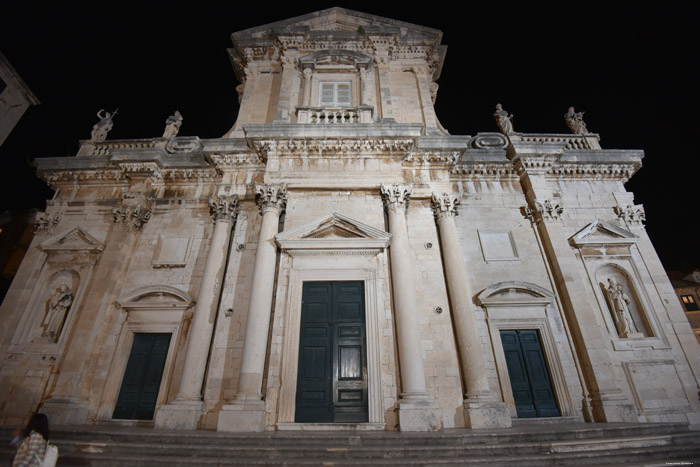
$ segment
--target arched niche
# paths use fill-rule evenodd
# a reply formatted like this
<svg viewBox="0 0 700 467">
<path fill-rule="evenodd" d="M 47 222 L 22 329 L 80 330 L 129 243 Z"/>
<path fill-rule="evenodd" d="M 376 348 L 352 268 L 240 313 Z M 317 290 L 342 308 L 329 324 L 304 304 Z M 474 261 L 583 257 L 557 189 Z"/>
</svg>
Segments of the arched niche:
<svg viewBox="0 0 700 467">
<path fill-rule="evenodd" d="M 607 263 L 599 266 L 596 270 L 595 276 L 601 293 L 607 306 L 608 312 L 607 317 L 613 322 L 610 331 L 621 338 L 640 338 L 653 336 L 652 327 L 649 321 L 631 275 L 622 267 L 613 263 Z M 628 319 L 625 314 L 629 315 Z"/>
<path fill-rule="evenodd" d="M 565 376 L 563 361 L 572 364 L 572 357 L 566 348 L 558 346 L 556 342 L 565 342 L 567 337 L 563 334 L 561 323 L 555 308 L 554 295 L 549 290 L 532 283 L 521 281 L 503 281 L 489 286 L 477 295 L 476 303 L 484 308 L 493 350 L 502 397 L 512 417 L 518 417 L 504 351 L 501 339 L 501 331 L 512 330 L 536 330 L 540 338 L 544 355 L 558 407 L 562 417 L 579 417 L 571 399 Z"/>
<path fill-rule="evenodd" d="M 176 381 L 173 375 L 177 353 L 179 348 L 185 322 L 190 318 L 195 302 L 188 293 L 171 286 L 163 285 L 154 285 L 139 288 L 125 293 L 114 303 L 123 314 L 122 323 L 96 418 L 98 422 L 107 422 L 111 420 L 125 373 L 135 335 L 139 333 L 169 333 L 171 336 L 156 405 L 156 412 L 177 389 L 170 386 L 172 381 Z M 134 424 L 144 424 L 135 420 Z M 123 424 L 129 422 L 119 421 Z"/>
</svg>

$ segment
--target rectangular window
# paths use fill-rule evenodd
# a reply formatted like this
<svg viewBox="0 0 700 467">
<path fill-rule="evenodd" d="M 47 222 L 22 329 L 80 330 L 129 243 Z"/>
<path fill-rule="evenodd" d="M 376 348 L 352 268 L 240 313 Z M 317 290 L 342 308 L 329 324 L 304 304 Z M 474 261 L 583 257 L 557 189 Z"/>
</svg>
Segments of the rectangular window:
<svg viewBox="0 0 700 467">
<path fill-rule="evenodd" d="M 328 107 L 347 107 L 351 106 L 352 96 L 350 82 L 342 82 L 321 82 L 319 90 L 319 106 Z"/>
<path fill-rule="evenodd" d="M 692 295 L 683 295 L 682 294 L 681 299 L 687 311 L 696 311 L 700 310 Z"/>
</svg>

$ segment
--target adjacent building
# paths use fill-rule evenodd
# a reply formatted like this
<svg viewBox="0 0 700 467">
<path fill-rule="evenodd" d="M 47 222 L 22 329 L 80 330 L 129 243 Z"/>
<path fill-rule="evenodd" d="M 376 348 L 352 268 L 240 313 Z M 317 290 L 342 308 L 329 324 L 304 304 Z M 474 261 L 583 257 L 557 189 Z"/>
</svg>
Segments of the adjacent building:
<svg viewBox="0 0 700 467">
<path fill-rule="evenodd" d="M 515 419 L 546 418 L 584 422 L 700 421 L 700 347 L 642 224 L 643 211 L 623 185 L 641 167 L 642 151 L 603 149 L 581 121 L 572 134 L 526 134 L 514 132 L 500 113 L 502 131 L 452 136 L 440 125 L 433 106 L 446 50 L 438 30 L 337 8 L 234 33 L 230 55 L 239 82 L 240 111 L 233 129 L 216 140 L 177 136 L 182 115 L 169 117 L 163 136 L 136 140 L 108 140 L 112 115 L 101 111 L 91 139 L 72 157 L 38 159 L 38 174 L 57 192 L 39 218 L 36 235 L 1 308 L 0 415 L 4 424 L 20 423 L 38 405 L 58 424 L 144 424 L 162 428 L 238 431 L 321 429 L 437 430 L 450 427 L 485 428 L 509 427 Z"/>
</svg>

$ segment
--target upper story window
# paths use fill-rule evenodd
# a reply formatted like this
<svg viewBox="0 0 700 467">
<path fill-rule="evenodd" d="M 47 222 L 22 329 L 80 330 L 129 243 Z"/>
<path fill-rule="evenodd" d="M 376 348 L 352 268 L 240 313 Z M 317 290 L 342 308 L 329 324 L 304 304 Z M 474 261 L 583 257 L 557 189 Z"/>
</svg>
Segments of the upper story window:
<svg viewBox="0 0 700 467">
<path fill-rule="evenodd" d="M 681 299 L 687 311 L 696 311 L 700 310 L 692 295 L 681 295 Z"/>
<path fill-rule="evenodd" d="M 352 100 L 351 81 L 334 81 L 332 82 L 320 82 L 319 91 L 319 106 L 328 107 L 348 107 L 352 105 Z"/>
</svg>

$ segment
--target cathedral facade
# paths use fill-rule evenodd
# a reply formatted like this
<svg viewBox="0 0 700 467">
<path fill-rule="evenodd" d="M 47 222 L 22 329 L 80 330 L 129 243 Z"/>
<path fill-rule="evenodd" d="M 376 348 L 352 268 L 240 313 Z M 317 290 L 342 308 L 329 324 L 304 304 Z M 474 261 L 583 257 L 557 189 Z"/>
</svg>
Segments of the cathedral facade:
<svg viewBox="0 0 700 467">
<path fill-rule="evenodd" d="M 514 132 L 507 114 L 499 105 L 495 115 L 502 131 L 452 136 L 439 124 L 433 105 L 445 53 L 439 30 L 336 8 L 234 33 L 230 56 L 239 82 L 240 111 L 234 127 L 219 139 L 177 136 L 182 115 L 169 117 L 162 137 L 134 140 L 108 140 L 113 115 L 101 111 L 92 135 L 73 157 L 38 159 L 38 173 L 57 193 L 38 219 L 36 235 L 1 308 L 0 422 L 17 425 L 39 406 L 56 424 L 140 424 L 162 428 L 238 431 L 332 429 L 428 431 L 457 427 L 484 428 L 510 427 L 514 419 L 546 418 L 585 422 L 700 422 L 700 348 L 642 224 L 645 214 L 622 185 L 641 167 L 642 151 L 604 149 L 572 108 L 568 115 L 572 134 L 529 134 Z"/>
</svg>

